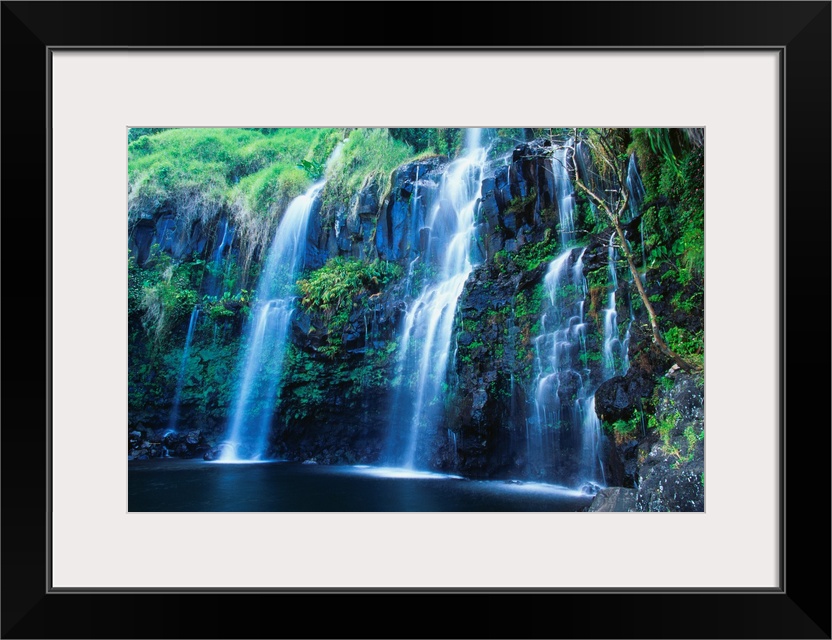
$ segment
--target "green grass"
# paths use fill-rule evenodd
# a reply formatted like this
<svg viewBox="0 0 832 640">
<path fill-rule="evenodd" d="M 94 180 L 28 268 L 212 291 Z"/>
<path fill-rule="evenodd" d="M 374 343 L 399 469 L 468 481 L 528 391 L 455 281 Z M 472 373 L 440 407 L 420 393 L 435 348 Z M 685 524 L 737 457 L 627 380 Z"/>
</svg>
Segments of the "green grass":
<svg viewBox="0 0 832 640">
<path fill-rule="evenodd" d="M 128 198 L 130 219 L 151 214 L 162 204 L 173 205 L 174 213 L 208 220 L 218 207 L 230 203 L 239 193 L 238 182 L 269 167 L 286 169 L 295 167 L 305 159 L 323 162 L 337 140 L 332 140 L 336 130 L 296 128 L 265 130 L 197 128 L 180 128 L 139 137 L 128 145 Z M 186 200 L 195 198 L 196 202 L 189 204 Z"/>
<path fill-rule="evenodd" d="M 322 195 L 326 208 L 339 204 L 347 206 L 351 197 L 360 189 L 373 186 L 380 199 L 389 188 L 392 170 L 416 156 L 414 149 L 408 144 L 390 136 L 388 129 L 374 129 L 358 128 L 349 132 L 347 141 L 344 145 L 339 156 L 331 163 L 327 170 L 327 182 Z"/>
<path fill-rule="evenodd" d="M 238 231 L 242 249 L 248 263 L 253 255 L 262 249 L 272 235 L 278 216 L 293 198 L 300 194 L 317 178 L 300 166 L 305 161 L 310 166 L 322 166 L 342 136 L 340 130 L 307 128 L 249 129 L 180 128 L 139 136 L 128 145 L 128 217 L 132 221 L 140 217 L 151 217 L 164 207 L 187 224 L 197 220 L 207 224 L 216 219 L 221 210 L 228 210 Z"/>
</svg>

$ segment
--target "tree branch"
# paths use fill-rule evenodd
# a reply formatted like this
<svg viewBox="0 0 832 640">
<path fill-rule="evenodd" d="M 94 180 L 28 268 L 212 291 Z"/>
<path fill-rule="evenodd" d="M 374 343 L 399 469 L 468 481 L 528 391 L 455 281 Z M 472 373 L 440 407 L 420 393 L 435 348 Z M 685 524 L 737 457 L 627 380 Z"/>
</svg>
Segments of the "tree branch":
<svg viewBox="0 0 832 640">
<path fill-rule="evenodd" d="M 629 200 L 629 193 L 619 172 L 615 170 L 614 175 L 623 196 L 623 201 L 617 212 L 613 212 L 607 201 L 590 190 L 581 178 L 580 173 L 576 164 L 575 182 L 606 214 L 614 229 L 621 244 L 620 248 L 626 260 L 633 278 L 634 284 L 647 311 L 652 331 L 653 341 L 663 353 L 672 359 L 681 368 L 687 371 L 700 369 L 695 365 L 688 362 L 671 350 L 663 338 L 655 311 L 647 295 L 640 277 L 620 223 L 620 215 L 626 210 Z M 578 131 L 576 127 L 573 142 L 573 154 L 577 152 Z"/>
</svg>

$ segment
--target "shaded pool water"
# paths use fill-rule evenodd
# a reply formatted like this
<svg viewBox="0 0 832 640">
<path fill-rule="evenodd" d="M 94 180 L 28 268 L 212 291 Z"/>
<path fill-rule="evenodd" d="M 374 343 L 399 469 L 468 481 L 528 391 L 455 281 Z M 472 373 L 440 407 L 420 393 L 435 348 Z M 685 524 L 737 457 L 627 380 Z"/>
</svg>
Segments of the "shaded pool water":
<svg viewBox="0 0 832 640">
<path fill-rule="evenodd" d="M 449 475 L 361 465 L 349 466 L 326 466 L 277 461 L 253 463 L 222 463 L 170 458 L 128 462 L 128 511 L 133 512 L 476 512 L 579 511 L 591 503 L 592 497 L 575 490 L 548 484 L 511 481 L 480 481 Z"/>
</svg>

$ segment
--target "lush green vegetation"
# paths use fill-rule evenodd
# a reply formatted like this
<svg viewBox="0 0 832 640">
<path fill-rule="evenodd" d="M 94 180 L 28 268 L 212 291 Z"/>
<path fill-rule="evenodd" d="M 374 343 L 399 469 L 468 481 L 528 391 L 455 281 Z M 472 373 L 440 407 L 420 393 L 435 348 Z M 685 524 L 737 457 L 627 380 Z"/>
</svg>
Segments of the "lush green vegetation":
<svg viewBox="0 0 832 640">
<path fill-rule="evenodd" d="M 390 128 L 389 132 L 392 137 L 403 142 L 411 147 L 417 154 L 432 154 L 452 156 L 461 147 L 463 140 L 463 130 L 458 128 Z"/>
<path fill-rule="evenodd" d="M 203 261 L 199 260 L 184 263 L 175 261 L 167 254 L 158 250 L 158 244 L 143 269 L 139 269 L 133 257 L 128 258 L 128 310 L 131 315 L 141 314 L 141 321 L 145 329 L 153 335 L 156 340 L 164 338 L 170 330 L 189 316 L 198 300 L 197 291 L 201 282 Z"/>
<path fill-rule="evenodd" d="M 698 130 L 680 129 L 633 129 L 630 149 L 636 153 L 642 166 L 642 176 L 645 189 L 643 230 L 647 263 L 646 268 L 653 274 L 659 273 L 665 288 L 676 291 L 665 301 L 673 314 L 701 315 L 704 301 L 704 149 Z M 670 348 L 688 361 L 701 366 L 704 360 L 704 331 L 675 326 L 671 321 L 665 328 L 665 338 Z"/>
<path fill-rule="evenodd" d="M 610 424 L 604 423 L 605 428 L 614 435 L 617 442 L 622 442 L 637 436 L 642 428 L 642 411 L 635 410 L 631 418 L 627 420 L 621 419 L 615 421 Z"/>
<path fill-rule="evenodd" d="M 303 192 L 317 176 L 310 174 L 302 162 L 323 164 L 342 135 L 336 130 L 297 128 L 255 130 L 247 129 L 201 129 L 185 128 L 164 130 L 152 135 L 141 135 L 128 144 L 128 213 L 131 221 L 141 217 L 150 217 L 161 210 L 169 211 L 185 225 L 197 220 L 206 224 L 214 220 L 221 210 L 228 209 L 237 227 L 243 252 L 249 260 L 270 238 L 279 215 L 291 199 Z"/>
<path fill-rule="evenodd" d="M 372 129 L 358 128 L 350 131 L 341 151 L 332 160 L 327 173 L 327 182 L 323 191 L 324 207 L 328 208 L 340 204 L 346 207 L 354 195 L 361 189 L 374 188 L 379 199 L 389 190 L 391 175 L 394 169 L 416 155 L 412 146 L 391 136 L 389 130 L 381 128 Z"/>
<path fill-rule="evenodd" d="M 305 310 L 323 318 L 326 328 L 326 344 L 318 350 L 330 358 L 342 353 L 342 334 L 352 314 L 358 306 L 369 309 L 370 296 L 376 294 L 392 280 L 401 276 L 402 268 L 397 264 L 379 260 L 369 263 L 354 259 L 336 257 L 331 259 L 321 268 L 312 272 L 297 283 L 302 297 L 301 305 Z"/>
<path fill-rule="evenodd" d="M 630 149 L 636 153 L 642 165 L 642 174 L 645 191 L 645 240 L 649 266 L 666 261 L 677 271 L 679 280 L 685 281 L 704 275 L 704 147 L 691 142 L 684 129 L 633 129 Z"/>
</svg>

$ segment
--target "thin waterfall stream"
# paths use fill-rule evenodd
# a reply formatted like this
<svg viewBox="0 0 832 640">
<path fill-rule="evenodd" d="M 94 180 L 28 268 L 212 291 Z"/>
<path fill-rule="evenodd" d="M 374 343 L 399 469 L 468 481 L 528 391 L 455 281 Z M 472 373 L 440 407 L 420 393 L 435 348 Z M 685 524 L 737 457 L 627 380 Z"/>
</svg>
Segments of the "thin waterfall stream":
<svg viewBox="0 0 832 640">
<path fill-rule="evenodd" d="M 287 339 L 294 306 L 294 286 L 303 263 L 304 247 L 309 218 L 315 201 L 324 185 L 319 182 L 289 204 L 279 224 L 269 251 L 257 288 L 257 301 L 251 312 L 251 320 L 244 338 L 245 347 L 226 445 L 222 451 L 221 461 L 261 460 L 264 456 L 287 343 Z"/>
<path fill-rule="evenodd" d="M 176 431 L 178 425 L 181 397 L 194 334 L 196 328 L 200 310 L 199 305 L 195 305 L 190 317 L 184 348 L 178 375 L 177 382 L 168 424 L 168 431 Z"/>
</svg>

